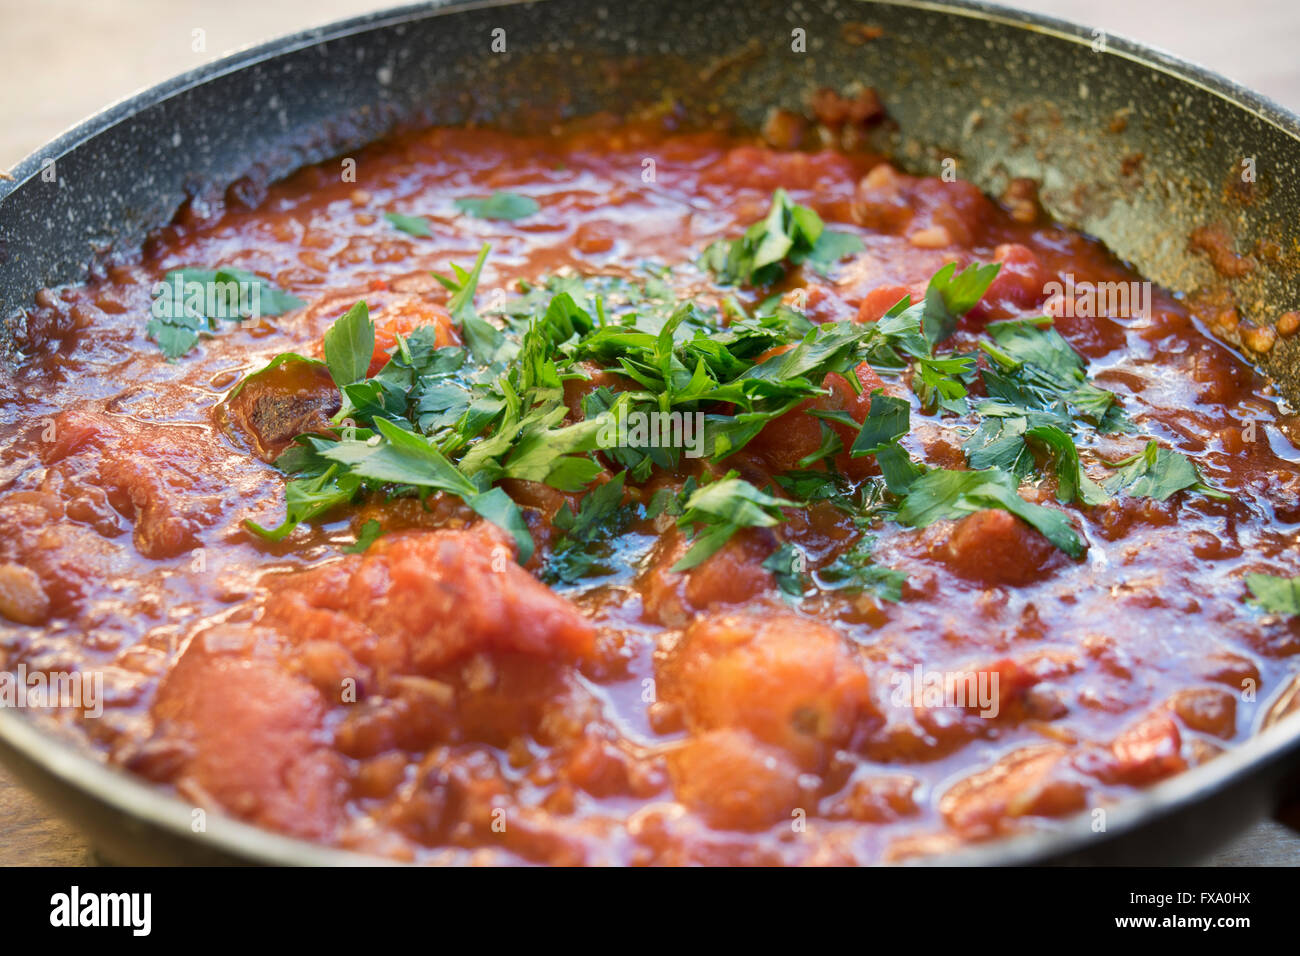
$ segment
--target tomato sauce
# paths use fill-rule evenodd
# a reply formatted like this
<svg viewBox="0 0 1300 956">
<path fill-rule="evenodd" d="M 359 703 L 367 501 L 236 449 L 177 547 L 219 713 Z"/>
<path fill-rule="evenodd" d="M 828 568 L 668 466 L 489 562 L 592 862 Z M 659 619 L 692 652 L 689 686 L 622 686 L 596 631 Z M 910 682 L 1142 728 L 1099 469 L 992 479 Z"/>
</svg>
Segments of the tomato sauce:
<svg viewBox="0 0 1300 956">
<path fill-rule="evenodd" d="M 240 381 L 281 351 L 319 357 L 324 331 L 357 300 L 369 300 L 382 352 L 418 326 L 438 322 L 444 343 L 460 341 L 438 274 L 493 245 L 477 292 L 481 310 L 554 273 L 642 277 L 644 263 L 672 266 L 663 278 L 678 296 L 755 305 L 766 293 L 721 288 L 691 262 L 710 241 L 735 237 L 763 216 L 777 187 L 864 245 L 828 275 L 796 267 L 775 291 L 802 294 L 814 321 L 877 320 L 904 296 L 921 302 L 930 277 L 948 262 L 1001 261 L 999 276 L 953 338 L 972 344 L 989 321 L 1056 310 L 1045 289 L 1053 281 L 1132 283 L 1140 278 L 1096 243 L 1017 203 L 1003 207 L 967 183 L 908 177 L 871 154 L 783 151 L 728 134 L 622 125 L 527 137 L 486 130 L 437 129 L 403 135 L 358 153 L 356 183 L 325 162 L 269 187 L 257 203 L 191 202 L 140 251 L 111 257 L 86 284 L 40 292 L 23 328 L 24 360 L 0 389 L 0 656 L 7 670 L 101 672 L 106 713 L 93 721 L 61 710 L 37 716 L 67 739 L 191 802 L 286 834 L 370 854 L 423 863 L 805 864 L 890 862 L 1054 824 L 1206 761 L 1249 736 L 1297 670 L 1300 623 L 1247 605 L 1244 574 L 1299 575 L 1300 481 L 1297 422 L 1241 357 L 1207 335 L 1185 302 L 1157 288 L 1148 315 L 1056 318 L 1056 326 L 1135 422 L 1136 432 L 1103 439 L 1096 459 L 1121 460 L 1152 438 L 1189 456 L 1227 501 L 1188 493 L 1065 507 L 1088 550 L 1075 561 L 1006 510 L 984 510 L 917 530 L 886 521 L 873 528 L 875 562 L 906 574 L 900 601 L 824 589 L 794 605 L 782 595 L 767 562 L 781 541 L 796 543 L 816 572 L 861 534 L 849 516 L 825 503 L 793 510 L 780 528 L 746 528 L 695 569 L 674 572 L 690 536 L 664 515 L 621 529 L 608 574 L 553 588 L 540 580 L 561 507 L 581 497 L 523 480 L 504 485 L 525 511 L 538 553 L 519 567 L 506 536 L 447 494 L 420 501 L 369 495 L 269 543 L 244 526 L 280 523 L 285 477 L 269 463 L 301 432 L 325 432 L 339 404 L 328 377 L 295 367 L 229 398 Z M 179 267 L 248 269 L 307 303 L 273 319 L 230 326 L 171 363 L 145 335 L 155 281 Z M 723 464 L 760 486 L 818 446 L 813 407 L 866 414 L 842 377 Z M 996 675 L 995 708 L 938 706 L 899 688 L 923 672 Z M 963 468 L 960 442 L 938 418 L 916 415 L 902 446 L 928 465 Z M 452 200 L 498 191 L 532 197 L 540 211 L 515 221 L 470 218 Z M 709 466 L 688 465 L 627 490 L 642 502 Z M 430 236 L 401 233 L 383 215 L 424 216 Z M 862 370 L 863 384 L 906 396 L 906 383 Z M 362 553 L 344 553 L 371 521 L 385 532 Z M 1033 502 L 1054 501 L 1051 477 L 1020 489 Z"/>
</svg>

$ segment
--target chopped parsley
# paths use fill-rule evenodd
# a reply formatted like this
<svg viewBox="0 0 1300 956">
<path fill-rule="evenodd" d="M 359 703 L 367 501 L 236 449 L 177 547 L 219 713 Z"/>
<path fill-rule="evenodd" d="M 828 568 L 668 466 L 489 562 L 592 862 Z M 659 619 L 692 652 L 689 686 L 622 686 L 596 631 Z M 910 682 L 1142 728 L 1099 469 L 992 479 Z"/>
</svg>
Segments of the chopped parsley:
<svg viewBox="0 0 1300 956">
<path fill-rule="evenodd" d="M 301 523 L 309 521 L 351 501 L 363 485 L 360 476 L 340 471 L 337 466 L 328 466 L 308 476 L 288 481 L 285 486 L 286 514 L 284 521 L 276 527 L 268 529 L 250 520 L 245 522 L 248 528 L 267 540 L 274 542 L 284 539 Z M 286 456 L 295 449 L 291 447 L 276 462 L 288 471 Z"/>
<path fill-rule="evenodd" d="M 865 248 L 860 238 L 849 233 L 827 230 L 819 215 L 812 209 L 794 203 L 784 189 L 776 189 L 767 217 L 748 228 L 742 237 L 734 240 L 718 240 L 706 248 L 700 261 L 702 267 L 714 272 L 719 282 L 725 284 L 770 285 L 785 274 L 785 264 L 798 265 L 806 262 L 818 271 L 826 271 L 841 259 Z"/>
<path fill-rule="evenodd" d="M 1118 472 L 1102 483 L 1107 494 L 1125 493 L 1133 497 L 1148 497 L 1163 501 L 1178 491 L 1191 490 L 1218 500 L 1229 500 L 1229 495 L 1205 483 L 1195 465 L 1181 453 L 1160 446 L 1152 439 L 1143 451 L 1117 462 L 1108 463 L 1110 467 L 1119 468 Z"/>
<path fill-rule="evenodd" d="M 355 304 L 325 333 L 323 345 L 326 366 L 332 378 L 341 391 L 363 379 L 369 367 L 375 346 L 375 327 L 369 316 L 366 304 L 363 300 Z"/>
<path fill-rule="evenodd" d="M 529 197 L 502 191 L 498 191 L 485 198 L 463 198 L 455 200 L 456 207 L 463 212 L 477 218 L 499 220 L 514 220 L 533 215 L 539 211 L 540 207 L 536 200 Z"/>
<path fill-rule="evenodd" d="M 146 334 L 157 343 L 166 358 L 173 360 L 188 354 L 203 336 L 217 333 L 221 321 L 238 322 L 253 318 L 280 315 L 305 304 L 302 300 L 280 289 L 263 277 L 242 269 L 228 266 L 213 270 L 187 268 L 169 272 L 155 287 L 150 319 L 146 324 Z"/>
<path fill-rule="evenodd" d="M 609 555 L 611 539 L 623 532 L 630 521 L 642 515 L 644 509 L 623 504 L 625 473 L 621 472 L 583 497 L 575 514 L 565 502 L 553 520 L 553 526 L 564 533 L 554 543 L 542 577 L 551 582 L 574 583 L 582 579 L 600 575 L 607 570 L 600 563 Z"/>
<path fill-rule="evenodd" d="M 1128 422 L 1114 394 L 1088 381 L 1084 360 L 1057 331 L 1048 316 L 992 322 L 987 328 L 988 337 L 979 343 L 993 364 L 981 374 L 992 403 L 981 414 L 996 414 L 1003 408 L 1045 416 L 1067 427 L 1083 421 L 1101 432 L 1110 433 L 1127 429 Z"/>
<path fill-rule="evenodd" d="M 851 450 L 854 457 L 877 453 L 883 447 L 893 443 L 910 430 L 910 404 L 905 400 L 884 394 L 882 390 L 878 389 L 872 393 L 870 407 Z"/>
<path fill-rule="evenodd" d="M 369 519 L 362 526 L 357 536 L 355 543 L 342 549 L 345 553 L 356 554 L 364 553 L 382 534 L 382 526 L 380 522 L 374 519 Z"/>
<path fill-rule="evenodd" d="M 883 600 L 898 604 L 902 599 L 902 592 L 907 579 L 906 573 L 876 564 L 873 555 L 874 536 L 863 532 L 850 546 L 831 562 L 816 572 L 815 578 L 821 589 L 854 593 L 869 593 Z"/>
<path fill-rule="evenodd" d="M 1119 493 L 1164 498 L 1182 489 L 1217 496 L 1188 459 L 1153 442 L 1100 483 L 1087 476 L 1076 440 L 1132 429 L 1115 395 L 1090 382 L 1084 362 L 1044 316 L 991 323 L 978 344 L 989 365 L 980 370 L 976 352 L 937 351 L 997 276 L 998 264 L 947 265 L 931 279 L 922 302 L 901 301 L 876 322 L 816 322 L 774 297 L 748 309 L 731 297 L 715 305 L 676 298 L 661 267 L 647 267 L 644 278 L 561 275 L 518 287 L 519 295 L 483 316 L 474 301 L 490 248 L 485 245 L 472 266 L 434 277 L 451 293 L 447 308 L 460 327 L 463 346 L 439 346 L 431 325 L 401 336 L 383 369 L 368 376 L 376 335 L 364 301 L 340 316 L 324 337 L 324 363 L 341 396 L 331 433 L 302 435 L 276 462 L 287 475 L 285 519 L 272 530 L 250 523 L 248 528 L 273 541 L 365 493 L 417 497 L 448 493 L 515 537 L 521 562 L 529 561 L 535 546 L 522 510 L 500 486 L 507 479 L 537 482 L 579 497 L 575 511 L 565 504 L 552 521 L 557 533 L 540 574 L 548 581 L 570 583 L 608 573 L 617 538 L 638 522 L 669 514 L 692 539 L 673 571 L 696 568 L 744 528 L 777 528 L 778 547 L 764 565 L 791 600 L 814 588 L 872 593 L 889 602 L 902 599 L 903 574 L 873 562 L 871 529 L 882 519 L 917 528 L 991 507 L 1011 512 L 1076 559 L 1087 549 L 1064 511 L 1027 502 L 1018 492 L 1022 481 L 1052 473 L 1061 503 L 1090 506 Z M 725 281 L 767 285 L 792 265 L 850 253 L 854 243 L 826 230 L 818 216 L 777 190 L 767 217 L 736 240 L 710 245 L 704 260 Z M 865 364 L 884 377 L 910 381 L 915 400 L 874 389 L 861 424 L 845 412 L 820 407 L 821 446 L 762 486 L 724 469 L 770 422 L 829 392 L 821 383 L 833 373 L 862 389 L 857 370 Z M 853 516 L 862 533 L 836 559 L 809 573 L 795 544 L 780 539 L 785 510 L 825 502 Z M 700 422 L 702 468 L 677 492 L 662 488 L 647 505 L 627 494 L 658 471 L 681 469 L 686 448 L 647 438 L 627 423 L 647 414 Z M 904 446 L 917 414 L 961 433 L 970 470 L 935 469 L 913 459 Z M 882 476 L 850 481 L 834 465 L 847 444 L 851 457 L 874 457 Z M 572 405 L 565 386 L 590 380 L 596 369 L 603 378 Z M 366 525 L 353 548 L 362 550 L 379 531 Z M 972 400 L 968 389 L 981 376 L 988 398 Z M 286 353 L 276 363 L 314 360 Z"/>
<path fill-rule="evenodd" d="M 980 373 L 989 397 L 975 406 L 980 423 L 962 447 L 972 468 L 996 467 L 1024 479 L 1036 470 L 1035 450 L 1045 454 L 1057 476 L 1061 500 L 1093 505 L 1105 500 L 1105 493 L 1083 472 L 1074 439 L 1085 434 L 1108 434 L 1131 429 L 1116 396 L 1088 381 L 1084 360 L 1053 327 L 1048 317 L 991 322 L 980 345 L 992 364 Z"/>
<path fill-rule="evenodd" d="M 807 592 L 806 560 L 802 551 L 790 542 L 784 542 L 761 564 L 762 568 L 771 572 L 778 588 L 786 598 L 792 602 L 796 602 L 803 598 Z"/>
<path fill-rule="evenodd" d="M 1246 575 L 1245 581 L 1252 595 L 1250 603 L 1269 613 L 1287 616 L 1300 616 L 1300 578 L 1291 578 L 1255 573 Z"/>
<path fill-rule="evenodd" d="M 398 213 L 389 212 L 384 214 L 384 218 L 397 229 L 410 235 L 422 238 L 428 238 L 433 235 L 429 221 L 424 217 L 407 215 Z"/>
<path fill-rule="evenodd" d="M 798 503 L 769 495 L 737 476 L 737 472 L 729 472 L 723 477 L 695 490 L 686 500 L 677 523 L 682 528 L 697 527 L 698 533 L 693 544 L 686 553 L 673 567 L 674 571 L 685 571 L 696 566 L 715 553 L 740 529 L 750 527 L 773 527 L 783 522 L 782 507 L 796 507 Z"/>
<path fill-rule="evenodd" d="M 921 305 L 923 334 L 931 346 L 935 346 L 953 333 L 959 320 L 980 301 L 1000 270 L 1000 263 L 972 263 L 960 273 L 956 273 L 956 263 L 949 263 L 932 277 Z"/>
<path fill-rule="evenodd" d="M 981 509 L 999 508 L 1009 512 L 1036 529 L 1061 550 L 1074 558 L 1081 558 L 1087 547 L 1074 530 L 1067 516 L 1062 512 L 1026 501 L 1019 493 L 1019 481 L 1013 476 L 999 468 L 980 471 L 931 470 L 912 481 L 896 515 L 900 523 L 921 528 L 941 519 L 955 520 Z"/>
</svg>

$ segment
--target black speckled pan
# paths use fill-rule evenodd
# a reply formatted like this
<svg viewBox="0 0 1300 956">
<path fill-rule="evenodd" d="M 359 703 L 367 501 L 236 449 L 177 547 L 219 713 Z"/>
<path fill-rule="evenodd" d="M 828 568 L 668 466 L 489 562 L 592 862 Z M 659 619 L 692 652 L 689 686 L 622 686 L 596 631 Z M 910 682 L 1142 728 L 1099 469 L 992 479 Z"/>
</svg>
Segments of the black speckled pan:
<svg viewBox="0 0 1300 956">
<path fill-rule="evenodd" d="M 903 167 L 936 173 L 946 157 L 957 160 L 959 173 L 995 195 L 1011 176 L 1039 179 L 1045 206 L 1061 221 L 1096 236 L 1150 278 L 1180 293 L 1230 290 L 1245 321 L 1267 326 L 1300 300 L 1300 118 L 1218 76 L 1134 43 L 1062 22 L 979 3 L 901 3 L 854 0 L 657 0 L 653 3 L 488 1 L 401 8 L 298 34 L 233 55 L 112 106 L 24 160 L 0 186 L 0 343 L 9 361 L 16 356 L 13 334 L 38 288 L 80 280 L 102 255 L 139 244 L 149 229 L 167 222 L 184 199 L 244 178 L 261 182 L 359 146 L 402 124 L 480 122 L 530 124 L 603 110 L 617 112 L 674 97 L 688 114 L 730 116 L 756 127 L 772 106 L 801 109 L 811 89 L 861 82 L 878 88 L 897 126 L 888 145 Z M 1195 860 L 1267 812 L 1300 775 L 1300 716 L 1290 716 L 1228 753 L 1113 808 L 1101 833 L 1088 816 L 1009 841 L 980 845 L 942 863 L 1169 863 Z M 25 781 L 87 832 L 108 859 L 124 862 L 216 862 L 343 863 L 367 861 L 221 819 L 209 819 L 205 834 L 191 832 L 190 807 L 56 743 L 13 712 L 0 709 L 0 754 Z M 1223 279 L 1187 239 L 1201 225 L 1224 229 L 1254 268 L 1233 280 Z M 1300 401 L 1300 337 L 1282 340 L 1258 362 L 1291 401 Z M 881 32 L 867 43 L 849 24 L 868 24 Z M 1256 182 L 1241 180 L 1248 159 Z M 503 35 L 507 53 L 491 51 Z"/>
</svg>

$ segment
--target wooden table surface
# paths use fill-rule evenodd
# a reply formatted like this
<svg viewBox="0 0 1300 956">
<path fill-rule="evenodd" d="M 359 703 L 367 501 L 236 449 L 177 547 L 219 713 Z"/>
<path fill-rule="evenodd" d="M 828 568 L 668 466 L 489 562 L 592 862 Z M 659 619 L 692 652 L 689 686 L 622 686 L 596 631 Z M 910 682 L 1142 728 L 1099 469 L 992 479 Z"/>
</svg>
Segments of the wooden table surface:
<svg viewBox="0 0 1300 956">
<path fill-rule="evenodd" d="M 393 4 L 371 0 L 136 0 L 128 4 L 99 0 L 0 0 L 0 89 L 5 93 L 0 125 L 0 170 L 6 169 L 63 130 L 111 102 L 240 47 L 276 35 Z M 1240 0 L 1231 4 L 1210 0 L 1005 0 L 1010 5 L 1055 15 L 1149 43 L 1216 70 L 1298 111 L 1300 106 L 1300 3 L 1295 0 Z M 0 768 L 0 865 L 83 865 L 96 862 L 88 843 L 75 829 L 54 816 Z M 1263 821 L 1205 862 L 1215 865 L 1300 865 L 1300 799 L 1275 821 Z"/>
</svg>

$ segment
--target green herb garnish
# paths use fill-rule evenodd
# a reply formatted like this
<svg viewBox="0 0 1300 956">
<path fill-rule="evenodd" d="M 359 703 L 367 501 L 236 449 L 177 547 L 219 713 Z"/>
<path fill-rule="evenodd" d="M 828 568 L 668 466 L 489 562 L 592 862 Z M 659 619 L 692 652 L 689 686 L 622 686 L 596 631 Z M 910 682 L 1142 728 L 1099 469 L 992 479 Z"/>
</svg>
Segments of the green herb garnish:
<svg viewBox="0 0 1300 956">
<path fill-rule="evenodd" d="M 783 542 L 780 547 L 765 559 L 761 566 L 772 574 L 778 588 L 789 601 L 796 602 L 803 598 L 807 590 L 808 576 L 804 567 L 805 559 L 803 554 L 792 542 Z"/>
<path fill-rule="evenodd" d="M 362 526 L 354 544 L 341 548 L 345 553 L 356 554 L 364 553 L 382 534 L 382 526 L 380 522 L 370 518 Z"/>
<path fill-rule="evenodd" d="M 957 520 L 975 511 L 991 508 L 1006 510 L 1035 528 L 1060 549 L 1075 559 L 1081 557 L 1087 548 L 1076 533 L 1066 515 L 1059 511 L 1028 502 L 1019 495 L 1017 478 L 1001 469 L 995 468 L 981 471 L 931 470 L 913 480 L 897 512 L 899 523 L 916 527 L 924 527 L 938 520 Z"/>
<path fill-rule="evenodd" d="M 375 326 L 369 316 L 366 304 L 363 300 L 355 304 L 327 330 L 324 337 L 323 348 L 326 365 L 335 383 L 341 390 L 364 379 L 372 359 L 375 345 Z"/>
<path fill-rule="evenodd" d="M 902 601 L 902 591 L 907 579 L 904 573 L 875 563 L 872 552 L 874 537 L 864 533 L 831 563 L 817 571 L 814 576 L 818 585 L 825 590 L 843 591 L 849 593 L 870 593 L 883 600 L 895 603 Z"/>
<path fill-rule="evenodd" d="M 806 261 L 820 272 L 830 268 L 835 262 L 864 248 L 862 240 L 852 234 L 826 230 L 820 217 L 814 210 L 794 203 L 784 189 L 776 189 L 769 211 L 763 220 L 749 227 L 741 238 L 733 240 L 718 240 L 705 249 L 700 261 L 702 266 L 714 272 L 720 282 L 760 286 L 772 284 L 784 274 L 784 264 L 798 265 Z"/>
<path fill-rule="evenodd" d="M 510 532 L 525 563 L 535 548 L 522 511 L 500 485 L 508 479 L 536 482 L 582 498 L 555 516 L 556 537 L 541 575 L 569 583 L 601 573 L 616 537 L 633 522 L 668 513 L 693 537 L 675 572 L 698 566 L 744 528 L 772 528 L 786 520 L 782 510 L 824 500 L 858 518 L 861 529 L 883 518 L 916 527 L 997 507 L 1027 522 L 1073 558 L 1086 549 L 1064 513 L 1022 499 L 1019 484 L 1039 469 L 1056 475 L 1059 500 L 1091 505 L 1117 492 L 1158 495 L 1205 485 L 1185 457 L 1149 446 L 1150 460 L 1129 459 L 1101 486 L 1085 473 L 1074 438 L 1129 427 L 1115 396 L 1089 382 L 1083 360 L 1044 318 L 992 323 L 981 346 L 993 364 L 982 373 L 990 396 L 972 406 L 967 389 L 978 373 L 974 354 L 935 351 L 989 287 L 997 265 L 944 266 L 932 279 L 922 303 L 900 302 L 875 323 L 815 322 L 773 298 L 749 309 L 730 298 L 717 307 L 677 299 L 654 269 L 642 283 L 614 277 L 557 276 L 532 286 L 485 317 L 473 304 L 488 254 L 486 245 L 470 269 L 455 265 L 439 280 L 450 292 L 449 310 L 461 329 L 464 347 L 439 347 L 431 326 L 400 337 L 386 366 L 370 376 L 375 332 L 363 301 L 347 311 L 325 335 L 325 364 L 341 395 L 332 433 L 300 436 L 276 463 L 288 474 L 285 521 L 275 529 L 250 528 L 273 540 L 363 493 L 396 496 L 456 495 L 480 515 Z M 624 493 L 656 472 L 681 468 L 687 447 L 647 438 L 629 423 L 655 414 L 700 423 L 700 441 L 688 456 L 707 459 L 703 474 L 716 474 L 766 426 L 810 400 L 829 394 L 822 382 L 835 373 L 860 390 L 856 369 L 865 362 L 883 376 L 910 376 L 918 403 L 876 390 L 861 426 L 845 411 L 817 409 L 822 437 L 819 447 L 763 488 L 730 471 L 700 486 L 692 478 L 678 495 L 664 490 L 648 505 L 623 505 Z M 760 284 L 812 256 L 826 234 L 819 218 L 778 191 L 767 218 L 733 243 L 710 247 L 724 271 Z M 927 469 L 903 448 L 915 414 L 934 416 L 969 435 L 965 449 L 974 471 Z M 872 564 L 868 534 L 816 575 L 821 588 L 870 590 L 890 601 L 901 597 L 901 574 Z M 835 470 L 843 425 L 857 429 L 850 454 L 875 457 L 883 477 L 852 482 Z M 787 541 L 766 564 L 788 597 L 805 594 L 808 584 Z M 565 386 L 590 377 L 595 367 L 607 379 L 571 408 Z M 287 355 L 272 361 L 315 361 Z"/>
<path fill-rule="evenodd" d="M 1133 497 L 1148 497 L 1163 501 L 1178 491 L 1189 489 L 1218 500 L 1230 500 L 1230 495 L 1205 483 L 1195 465 L 1181 453 L 1161 447 L 1152 439 L 1143 451 L 1117 462 L 1106 464 L 1120 471 L 1103 482 L 1104 489 L 1111 495 L 1125 493 Z"/>
<path fill-rule="evenodd" d="M 640 509 L 623 505 L 625 471 L 597 487 L 583 497 L 575 514 L 565 503 L 553 520 L 553 526 L 564 533 L 554 543 L 543 574 L 543 579 L 573 583 L 601 571 L 600 561 L 608 555 L 610 539 L 622 532 L 630 520 L 637 516 Z"/>
<path fill-rule="evenodd" d="M 424 217 L 407 215 L 398 213 L 388 212 L 383 215 L 386 220 L 398 230 L 419 238 L 427 238 L 433 236 L 429 221 Z"/>
<path fill-rule="evenodd" d="M 526 217 L 537 213 L 540 207 L 536 200 L 529 197 L 502 191 L 498 191 L 486 198 L 462 198 L 455 201 L 456 208 L 476 218 L 500 220 L 513 220 Z"/>
<path fill-rule="evenodd" d="M 186 268 L 169 272 L 155 288 L 150 320 L 146 323 L 146 334 L 155 341 L 168 359 L 177 359 L 188 353 L 202 336 L 216 333 L 220 321 L 239 322 L 254 318 L 277 316 L 305 304 L 302 300 L 278 288 L 268 280 L 251 272 L 234 267 L 223 267 L 215 270 Z"/>
<path fill-rule="evenodd" d="M 692 546 L 673 567 L 674 571 L 685 571 L 696 566 L 718 551 L 739 529 L 750 527 L 773 527 L 785 520 L 780 508 L 797 506 L 796 502 L 771 496 L 737 476 L 734 471 L 699 488 L 686 499 L 678 525 L 684 528 L 694 528 L 698 532 Z"/>
<path fill-rule="evenodd" d="M 1270 613 L 1286 616 L 1300 616 L 1300 578 L 1290 578 L 1256 573 L 1246 575 L 1245 581 L 1252 595 L 1250 603 Z"/>
</svg>

